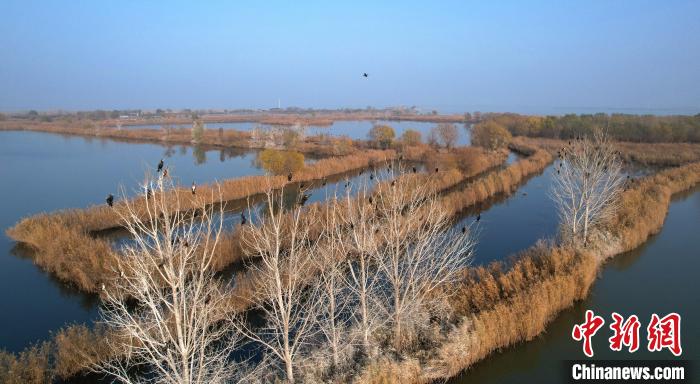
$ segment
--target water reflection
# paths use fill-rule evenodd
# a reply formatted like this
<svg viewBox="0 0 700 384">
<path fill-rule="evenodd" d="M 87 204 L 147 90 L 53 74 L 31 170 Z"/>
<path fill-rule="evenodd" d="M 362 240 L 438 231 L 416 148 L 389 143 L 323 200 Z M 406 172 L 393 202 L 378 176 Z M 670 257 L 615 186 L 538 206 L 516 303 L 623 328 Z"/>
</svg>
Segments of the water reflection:
<svg viewBox="0 0 700 384">
<path fill-rule="evenodd" d="M 331 126 L 306 126 L 302 128 L 305 135 L 318 135 L 345 136 L 357 140 L 367 140 L 370 129 L 376 124 L 387 125 L 393 128 L 397 139 L 408 129 L 416 130 L 421 133 L 423 143 L 427 142 L 429 138 L 431 130 L 437 126 L 438 123 L 426 122 L 382 120 L 364 121 L 335 121 Z M 265 131 L 274 130 L 276 126 L 262 124 L 251 122 L 235 122 L 233 123 L 206 123 L 204 128 L 218 130 L 228 130 L 228 129 L 251 132 L 260 130 Z M 461 146 L 470 144 L 470 125 L 466 124 L 455 124 L 458 129 L 458 135 L 456 143 Z M 145 125 L 125 126 L 124 129 L 164 129 L 165 125 Z M 181 124 L 173 128 L 191 128 L 191 124 Z"/>
<path fill-rule="evenodd" d="M 683 360 L 696 360 L 700 358 L 700 329 L 693 325 L 700 321 L 700 303 L 693 294 L 688 294 L 688 289 L 695 286 L 700 260 L 697 256 L 697 250 L 700 246 L 700 239 L 697 235 L 697 229 L 700 225 L 700 186 L 691 191 L 674 196 L 665 224 L 661 231 L 635 250 L 615 257 L 604 266 L 599 280 L 594 285 L 588 297 L 558 315 L 545 332 L 532 341 L 508 348 L 475 365 L 460 378 L 453 379 L 450 383 L 515 383 L 532 382 L 551 383 L 567 381 L 568 372 L 561 372 L 565 360 L 584 359 L 580 343 L 573 341 L 570 334 L 573 324 L 581 322 L 587 309 L 592 309 L 609 323 L 611 313 L 615 311 L 626 317 L 632 314 L 637 314 L 645 327 L 652 313 L 666 314 L 675 311 L 682 315 L 682 326 Z M 676 359 L 667 351 L 650 353 L 643 347 L 633 354 L 611 351 L 608 347 L 609 332 L 598 332 L 593 339 L 595 359 L 608 360 Z M 640 337 L 644 346 L 645 330 L 640 330 Z"/>
<path fill-rule="evenodd" d="M 187 146 L 165 146 L 157 144 L 121 141 L 32 132 L 0 132 L 0 179 L 3 183 L 0 193 L 0 301 L 3 314 L 0 318 L 0 347 L 13 351 L 21 350 L 32 342 L 47 338 L 51 333 L 72 322 L 90 322 L 96 318 L 96 298 L 78 292 L 39 269 L 27 257 L 27 252 L 6 236 L 5 231 L 25 216 L 72 207 L 80 208 L 95 204 L 102 204 L 108 192 L 117 195 L 120 184 L 128 191 L 135 190 L 146 170 L 153 170 L 159 159 L 164 157 L 166 165 L 182 184 L 188 185 L 193 181 L 201 184 L 217 180 L 252 175 L 261 175 L 266 172 L 255 164 L 256 151 L 237 149 L 194 148 Z M 211 161 L 217 158 L 224 161 Z"/>
</svg>

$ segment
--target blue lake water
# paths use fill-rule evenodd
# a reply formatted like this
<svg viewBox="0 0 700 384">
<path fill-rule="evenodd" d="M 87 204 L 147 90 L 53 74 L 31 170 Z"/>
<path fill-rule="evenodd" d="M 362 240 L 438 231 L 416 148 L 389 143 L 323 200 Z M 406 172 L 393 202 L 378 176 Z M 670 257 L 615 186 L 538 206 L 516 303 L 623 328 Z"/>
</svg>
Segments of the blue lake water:
<svg viewBox="0 0 700 384">
<path fill-rule="evenodd" d="M 430 130 L 436 126 L 437 123 L 404 121 L 391 121 L 380 120 L 376 121 L 336 121 L 330 126 L 308 126 L 305 131 L 306 135 L 317 135 L 322 134 L 336 136 L 346 136 L 352 139 L 356 139 L 365 140 L 374 124 L 383 124 L 391 126 L 395 131 L 396 137 L 399 138 L 406 130 L 411 129 L 415 130 L 421 133 L 423 141 L 426 141 Z M 267 126 L 251 122 L 238 122 L 234 123 L 206 123 L 204 128 L 217 130 L 221 128 L 243 131 L 249 131 L 253 130 L 257 127 L 267 127 Z M 459 136 L 458 135 L 457 145 L 470 145 L 470 139 L 469 131 L 464 124 L 454 124 L 457 128 Z M 136 125 L 134 126 L 124 126 L 123 129 L 161 129 L 163 125 Z M 191 128 L 191 124 L 181 124 L 179 125 L 172 125 L 173 128 Z"/>
</svg>

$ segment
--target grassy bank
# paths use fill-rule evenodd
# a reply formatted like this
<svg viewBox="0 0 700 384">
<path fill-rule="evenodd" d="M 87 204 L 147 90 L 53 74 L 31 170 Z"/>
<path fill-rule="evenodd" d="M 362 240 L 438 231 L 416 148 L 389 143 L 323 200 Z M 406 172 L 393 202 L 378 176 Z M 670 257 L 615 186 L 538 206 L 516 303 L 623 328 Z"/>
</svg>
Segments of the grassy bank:
<svg viewBox="0 0 700 384">
<path fill-rule="evenodd" d="M 590 248 L 584 250 L 558 247 L 541 243 L 523 252 L 509 263 L 498 262 L 469 271 L 452 303 L 458 320 L 454 328 L 443 335 L 440 346 L 399 362 L 387 359 L 375 363 L 363 370 L 362 375 L 357 381 L 363 383 L 423 383 L 452 377 L 493 352 L 516 343 L 530 340 L 542 332 L 550 321 L 561 311 L 586 296 L 602 264 L 609 258 L 637 247 L 661 229 L 673 194 L 686 190 L 700 182 L 700 163 L 694 163 L 668 170 L 646 178 L 633 188 L 623 192 L 620 212 L 596 232 Z"/>
<path fill-rule="evenodd" d="M 679 166 L 688 163 L 700 161 L 700 143 L 652 143 L 617 142 L 616 146 L 620 152 L 621 157 L 625 162 L 657 167 Z M 519 137 L 519 141 L 527 145 L 536 146 L 547 149 L 550 153 L 555 154 L 562 148 L 568 146 L 569 140 L 552 139 L 544 138 L 531 138 Z"/>
</svg>

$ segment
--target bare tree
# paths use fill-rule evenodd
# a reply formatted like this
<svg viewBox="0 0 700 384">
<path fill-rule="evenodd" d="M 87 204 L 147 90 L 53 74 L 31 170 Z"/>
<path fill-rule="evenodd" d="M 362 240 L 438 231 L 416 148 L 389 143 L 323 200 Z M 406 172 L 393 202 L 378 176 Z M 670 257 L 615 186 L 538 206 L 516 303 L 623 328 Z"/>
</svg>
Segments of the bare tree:
<svg viewBox="0 0 700 384">
<path fill-rule="evenodd" d="M 346 192 L 343 202 L 341 217 L 343 231 L 334 233 L 345 247 L 342 252 L 353 256 L 347 260 L 348 285 L 355 304 L 353 311 L 353 316 L 361 338 L 361 345 L 366 353 L 371 353 L 372 340 L 372 333 L 384 323 L 378 310 L 380 306 L 377 300 L 377 291 L 378 272 L 375 260 L 377 253 L 377 233 L 379 229 L 379 224 L 375 219 L 373 193 L 367 183 L 361 185 L 355 197 L 351 196 L 350 191 Z"/>
<path fill-rule="evenodd" d="M 265 324 L 257 328 L 246 321 L 239 321 L 237 326 L 241 333 L 262 346 L 283 365 L 283 371 L 288 382 L 294 382 L 297 365 L 318 330 L 316 326 L 319 302 L 317 293 L 309 277 L 314 275 L 314 264 L 312 258 L 318 251 L 317 242 L 310 237 L 312 225 L 308 220 L 313 219 L 302 213 L 301 202 L 288 210 L 283 209 L 285 201 L 284 190 L 274 191 L 268 187 L 263 214 L 259 215 L 259 224 L 247 227 L 241 236 L 244 246 L 252 256 L 256 256 L 256 261 L 248 266 L 251 275 L 255 276 L 255 294 L 250 298 L 252 307 L 262 313 Z"/>
<path fill-rule="evenodd" d="M 435 128 L 436 134 L 442 144 L 448 149 L 453 148 L 456 144 L 459 137 L 459 132 L 457 128 L 454 124 L 450 123 L 439 123 Z"/>
<path fill-rule="evenodd" d="M 393 343 L 397 350 L 403 349 L 410 334 L 411 328 L 420 324 L 439 302 L 433 295 L 440 289 L 442 297 L 450 295 L 449 288 L 459 277 L 464 268 L 471 262 L 474 243 L 469 229 L 455 230 L 448 214 L 435 194 L 431 192 L 429 183 L 415 186 L 410 179 L 400 178 L 395 181 L 379 184 L 375 196 L 375 222 L 378 228 L 375 245 L 371 248 L 380 276 L 381 293 L 386 314 L 392 325 Z"/>
<path fill-rule="evenodd" d="M 559 150 L 559 163 L 553 178 L 551 196 L 556 204 L 565 239 L 575 243 L 582 243 L 586 246 L 590 229 L 615 213 L 619 196 L 623 182 L 621 163 L 617 155 L 613 144 L 604 132 L 598 131 L 591 137 L 579 137 L 569 142 L 568 146 Z"/>
<path fill-rule="evenodd" d="M 196 209 L 188 212 L 181 206 L 179 195 L 173 192 L 171 179 L 160 174 L 158 178 L 147 183 L 154 192 L 147 197 L 128 200 L 118 209 L 132 240 L 122 247 L 113 278 L 101 284 L 101 295 L 104 301 L 101 312 L 102 320 L 115 337 L 109 339 L 116 357 L 93 368 L 106 373 L 125 383 L 146 382 L 171 383 L 215 383 L 230 382 L 240 377 L 240 365 L 229 360 L 229 355 L 238 345 L 240 338 L 232 326 L 233 319 L 222 310 L 225 302 L 226 288 L 215 276 L 212 267 L 212 259 L 219 241 L 219 235 L 222 225 L 222 214 L 200 203 Z"/>
<path fill-rule="evenodd" d="M 323 227 L 325 231 L 321 237 L 319 253 L 313 258 L 320 276 L 315 281 L 318 285 L 317 290 L 319 294 L 318 327 L 323 335 L 331 355 L 333 366 L 337 368 L 341 365 L 342 359 L 351 350 L 352 342 L 349 331 L 355 320 L 350 314 L 352 305 L 346 266 L 347 256 L 350 252 L 346 239 L 346 229 L 339 209 L 340 204 L 335 194 L 332 198 L 328 198 L 325 207 Z"/>
</svg>

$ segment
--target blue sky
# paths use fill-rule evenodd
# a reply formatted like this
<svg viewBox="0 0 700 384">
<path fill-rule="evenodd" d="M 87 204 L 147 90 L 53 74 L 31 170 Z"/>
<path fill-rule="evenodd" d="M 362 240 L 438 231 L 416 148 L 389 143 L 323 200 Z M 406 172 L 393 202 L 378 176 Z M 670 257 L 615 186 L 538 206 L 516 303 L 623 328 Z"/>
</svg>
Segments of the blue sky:
<svg viewBox="0 0 700 384">
<path fill-rule="evenodd" d="M 277 105 L 311 107 L 350 107 L 411 105 L 444 111 L 507 110 L 530 113 L 553 113 L 621 110 L 699 113 L 700 105 L 700 1 L 491 1 L 369 2 L 171 1 L 62 1 L 0 0 L 0 110 L 159 108 L 269 108 Z M 361 77 L 362 71 L 371 74 L 367 80 Z"/>
</svg>

